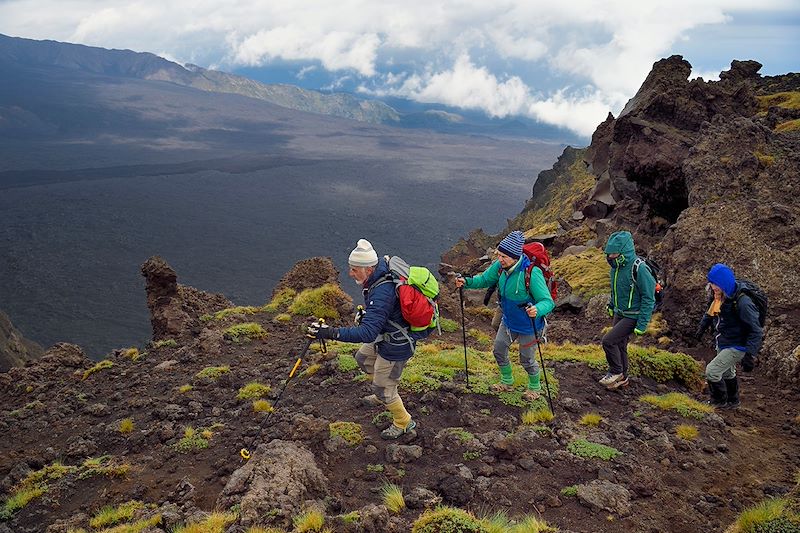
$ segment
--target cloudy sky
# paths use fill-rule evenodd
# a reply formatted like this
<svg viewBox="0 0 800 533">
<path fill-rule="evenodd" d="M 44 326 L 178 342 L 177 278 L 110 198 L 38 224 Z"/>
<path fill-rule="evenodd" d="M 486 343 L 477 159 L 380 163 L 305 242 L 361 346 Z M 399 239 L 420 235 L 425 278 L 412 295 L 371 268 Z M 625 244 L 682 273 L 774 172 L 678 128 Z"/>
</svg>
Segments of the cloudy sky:
<svg viewBox="0 0 800 533">
<path fill-rule="evenodd" d="M 761 74 L 776 74 L 800 70 L 800 0 L 603 0 L 526 0 L 169 0 L 0 0 L 0 33 L 20 37 L 64 41 L 96 46 L 152 52 L 175 61 L 246 74 L 262 81 L 288 82 L 311 88 L 359 92 L 365 95 L 390 96 L 481 111 L 493 117 L 524 116 L 588 136 L 609 111 L 616 114 L 635 92 L 656 60 L 678 52 L 694 65 L 693 75 L 713 79 L 735 59 L 756 59 L 765 65 Z"/>
</svg>

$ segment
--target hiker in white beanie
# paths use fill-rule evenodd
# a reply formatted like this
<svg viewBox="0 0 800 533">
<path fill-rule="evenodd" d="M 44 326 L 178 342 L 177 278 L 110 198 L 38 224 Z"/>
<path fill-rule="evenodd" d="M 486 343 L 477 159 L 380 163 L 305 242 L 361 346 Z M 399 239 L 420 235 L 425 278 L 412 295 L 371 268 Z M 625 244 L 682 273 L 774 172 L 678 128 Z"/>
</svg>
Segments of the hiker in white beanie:
<svg viewBox="0 0 800 533">
<path fill-rule="evenodd" d="M 365 239 L 359 239 L 356 247 L 350 254 L 348 262 L 351 267 L 373 267 L 377 265 L 378 261 L 378 257 L 370 242 Z"/>
<path fill-rule="evenodd" d="M 398 392 L 398 386 L 404 367 L 415 351 L 416 341 L 427 336 L 427 331 L 413 331 L 403 330 L 404 321 L 397 293 L 389 269 L 386 258 L 377 255 L 370 242 L 359 238 L 356 248 L 349 255 L 349 276 L 361 286 L 364 298 L 364 309 L 355 326 L 338 328 L 316 323 L 311 325 L 306 332 L 313 338 L 335 339 L 344 342 L 363 343 L 355 355 L 358 365 L 367 375 L 372 386 L 372 394 L 361 399 L 364 406 L 385 408 L 393 415 L 393 424 L 381 433 L 383 439 L 395 439 L 415 432 L 416 423 L 406 409 Z"/>
</svg>

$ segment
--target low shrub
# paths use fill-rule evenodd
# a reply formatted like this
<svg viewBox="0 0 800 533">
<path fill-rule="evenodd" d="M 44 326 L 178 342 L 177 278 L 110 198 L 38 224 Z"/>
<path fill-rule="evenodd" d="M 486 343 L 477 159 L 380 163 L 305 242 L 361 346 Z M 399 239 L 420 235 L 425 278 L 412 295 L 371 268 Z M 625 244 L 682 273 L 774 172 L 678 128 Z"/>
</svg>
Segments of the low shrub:
<svg viewBox="0 0 800 533">
<path fill-rule="evenodd" d="M 306 289 L 296 296 L 294 300 L 289 307 L 288 312 L 294 315 L 309 316 L 334 320 L 340 317 L 338 309 L 341 305 L 353 300 L 336 285 L 332 284 L 326 284 L 321 287 L 313 289 Z"/>
</svg>

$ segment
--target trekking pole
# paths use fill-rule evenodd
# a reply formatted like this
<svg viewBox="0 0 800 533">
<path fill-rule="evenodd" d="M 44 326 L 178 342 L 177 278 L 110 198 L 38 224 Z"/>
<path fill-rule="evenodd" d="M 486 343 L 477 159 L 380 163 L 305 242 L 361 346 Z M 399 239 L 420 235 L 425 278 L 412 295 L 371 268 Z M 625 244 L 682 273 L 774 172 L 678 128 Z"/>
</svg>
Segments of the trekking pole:
<svg viewBox="0 0 800 533">
<path fill-rule="evenodd" d="M 463 292 L 464 292 L 463 285 L 459 289 L 460 303 L 461 311 L 462 331 L 464 351 L 465 366 L 466 380 L 466 386 L 468 390 L 470 388 L 469 381 L 468 361 L 467 352 L 466 338 L 465 319 L 465 308 Z"/>
<path fill-rule="evenodd" d="M 259 426 L 257 435 L 253 442 L 253 446 L 260 436 L 264 428 L 270 420 L 275 411 L 278 404 L 289 382 L 294 376 L 307 352 L 315 339 L 309 337 L 300 355 L 294 364 L 276 399 L 275 403 L 272 405 L 272 409 L 264 420 Z M 248 460 L 251 456 L 251 452 L 246 448 L 242 448 L 239 453 L 244 460 Z"/>
<path fill-rule="evenodd" d="M 550 409 L 551 413 L 554 414 L 553 405 L 550 391 L 549 384 L 544 361 L 538 331 L 534 317 L 530 317 L 531 323 L 533 327 L 535 337 L 540 359 L 542 370 L 544 377 L 546 388 L 548 402 Z M 525 309 L 526 308 L 533 305 L 529 303 L 524 305 Z M 524 307 L 521 304 L 520 307 Z"/>
</svg>

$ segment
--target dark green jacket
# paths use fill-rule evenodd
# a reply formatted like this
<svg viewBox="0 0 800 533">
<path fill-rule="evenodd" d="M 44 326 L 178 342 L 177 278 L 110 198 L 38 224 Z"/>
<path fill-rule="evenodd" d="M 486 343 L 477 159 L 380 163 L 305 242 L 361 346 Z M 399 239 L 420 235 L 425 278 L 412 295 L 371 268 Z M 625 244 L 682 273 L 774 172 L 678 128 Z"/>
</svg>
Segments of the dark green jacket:
<svg viewBox="0 0 800 533">
<path fill-rule="evenodd" d="M 648 267 L 642 262 L 638 270 L 636 281 L 633 277 L 633 265 L 637 258 L 632 235 L 627 231 L 620 231 L 612 234 L 609 238 L 605 248 L 605 254 L 619 253 L 623 259 L 610 269 L 611 295 L 610 305 L 614 310 L 614 314 L 637 320 L 636 329 L 645 331 L 650 321 L 655 303 L 655 288 L 656 282 Z"/>
</svg>

